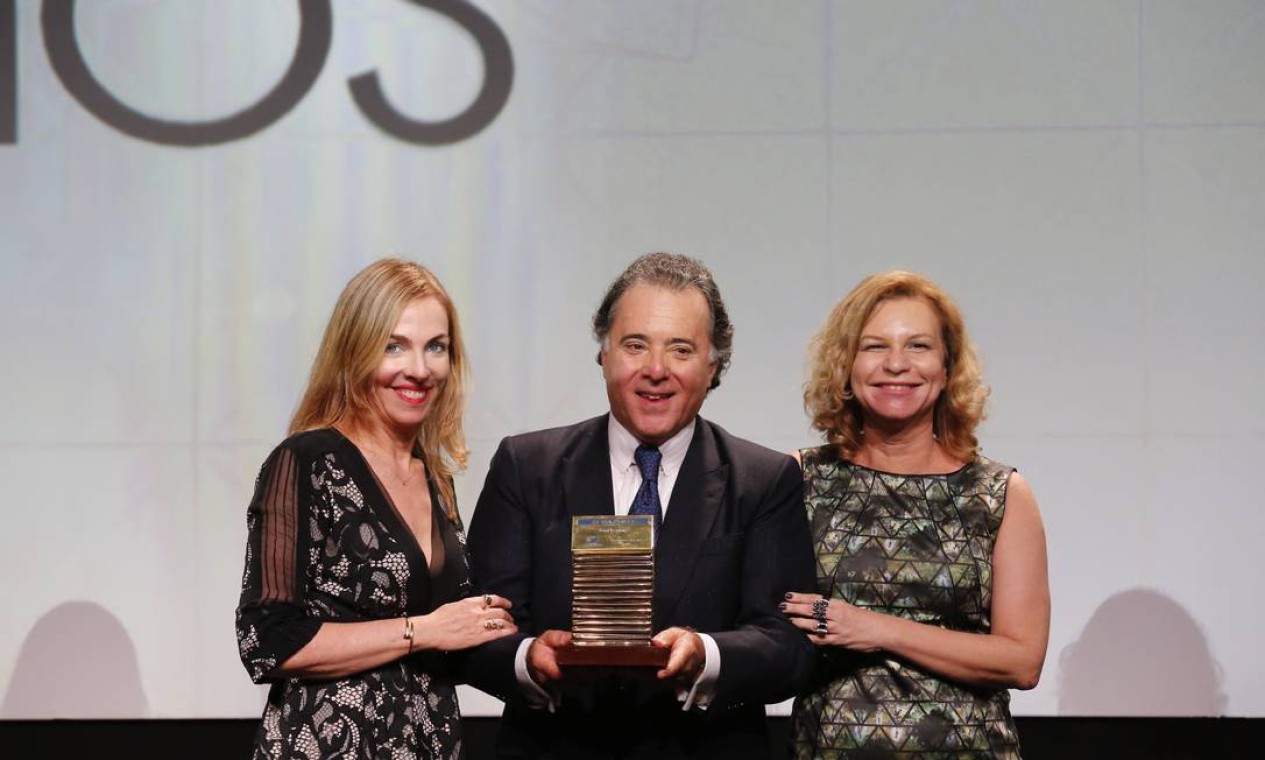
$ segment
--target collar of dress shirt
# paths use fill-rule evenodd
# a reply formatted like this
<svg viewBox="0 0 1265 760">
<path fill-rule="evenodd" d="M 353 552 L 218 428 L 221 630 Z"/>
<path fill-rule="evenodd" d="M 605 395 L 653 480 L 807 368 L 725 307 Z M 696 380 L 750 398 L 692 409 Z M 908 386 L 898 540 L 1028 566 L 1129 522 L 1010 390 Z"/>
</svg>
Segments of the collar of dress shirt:
<svg viewBox="0 0 1265 760">
<path fill-rule="evenodd" d="M 628 472 L 629 468 L 638 469 L 633 455 L 640 441 L 625 428 L 611 414 L 608 426 L 608 445 L 612 470 L 613 474 Z M 692 421 L 671 438 L 658 447 L 661 454 L 660 472 L 661 480 L 666 480 L 673 486 L 694 435 L 696 422 Z M 670 489 L 660 488 L 662 507 L 666 513 Z"/>
</svg>

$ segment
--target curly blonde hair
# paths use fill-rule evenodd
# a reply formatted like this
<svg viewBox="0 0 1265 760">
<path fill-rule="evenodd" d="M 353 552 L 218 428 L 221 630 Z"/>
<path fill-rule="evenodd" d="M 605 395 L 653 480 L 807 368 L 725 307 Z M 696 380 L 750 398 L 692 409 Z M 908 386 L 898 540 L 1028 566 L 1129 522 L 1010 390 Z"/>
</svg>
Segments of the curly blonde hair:
<svg viewBox="0 0 1265 760">
<path fill-rule="evenodd" d="M 436 401 L 421 425 L 414 448 L 432 474 L 450 519 L 458 518 L 452 476 L 466 467 L 469 452 L 466 444 L 463 421 L 468 375 L 468 362 L 455 306 L 436 276 L 418 263 L 395 258 L 383 258 L 362 269 L 345 287 L 334 307 L 310 373 L 308 384 L 290 423 L 289 434 L 347 423 L 356 427 L 364 424 L 381 410 L 373 391 L 373 378 L 391 334 L 405 308 L 416 299 L 433 297 L 443 306 L 448 320 L 450 373 Z"/>
<path fill-rule="evenodd" d="M 985 406 L 991 389 L 984 384 L 981 364 L 967 334 L 961 312 L 949 295 L 927 278 L 913 272 L 894 270 L 867 277 L 833 308 L 825 323 L 810 344 L 808 378 L 804 387 L 804 405 L 814 428 L 823 432 L 827 441 L 836 446 L 843 457 L 849 458 L 856 454 L 862 443 L 862 408 L 852 394 L 850 380 L 861 332 L 882 302 L 899 298 L 921 298 L 930 304 L 939 318 L 945 348 L 947 384 L 935 403 L 933 426 L 940 445 L 953 458 L 967 463 L 978 455 L 979 443 L 974 431 L 986 415 Z"/>
</svg>

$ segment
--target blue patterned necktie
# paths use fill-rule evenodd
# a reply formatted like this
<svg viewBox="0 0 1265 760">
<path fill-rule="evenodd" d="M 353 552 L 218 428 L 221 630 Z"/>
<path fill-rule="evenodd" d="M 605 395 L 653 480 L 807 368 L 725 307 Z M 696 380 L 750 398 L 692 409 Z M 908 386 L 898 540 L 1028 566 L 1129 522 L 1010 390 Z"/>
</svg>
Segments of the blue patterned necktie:
<svg viewBox="0 0 1265 760">
<path fill-rule="evenodd" d="M 658 472 L 662 453 L 656 448 L 642 444 L 635 449 L 634 458 L 642 476 L 642 482 L 632 504 L 629 514 L 636 515 L 653 515 L 656 535 L 662 523 L 662 513 L 658 489 Z"/>
</svg>

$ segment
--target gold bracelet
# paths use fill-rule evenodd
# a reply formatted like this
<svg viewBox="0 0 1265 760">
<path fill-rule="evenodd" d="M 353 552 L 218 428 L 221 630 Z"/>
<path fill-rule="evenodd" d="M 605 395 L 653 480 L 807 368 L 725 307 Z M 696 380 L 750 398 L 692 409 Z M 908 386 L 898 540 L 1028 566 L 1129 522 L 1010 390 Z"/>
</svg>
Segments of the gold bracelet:
<svg viewBox="0 0 1265 760">
<path fill-rule="evenodd" d="M 408 653 L 413 652 L 414 642 L 414 625 L 412 619 L 406 614 L 403 619 L 404 621 L 404 630 L 402 636 L 408 643 Z"/>
</svg>

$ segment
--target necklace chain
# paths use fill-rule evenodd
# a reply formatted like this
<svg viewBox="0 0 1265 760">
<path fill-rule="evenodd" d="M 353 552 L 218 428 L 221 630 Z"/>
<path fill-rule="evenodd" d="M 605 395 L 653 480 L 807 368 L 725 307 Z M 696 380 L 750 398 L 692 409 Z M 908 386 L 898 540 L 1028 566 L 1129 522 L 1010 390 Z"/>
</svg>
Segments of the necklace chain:
<svg viewBox="0 0 1265 760">
<path fill-rule="evenodd" d="M 417 472 L 412 465 L 412 459 L 410 459 L 410 464 L 408 468 L 409 473 L 408 477 L 401 477 L 398 473 L 398 468 L 391 462 L 390 466 L 384 467 L 394 479 L 402 485 L 409 485 L 416 477 Z M 383 463 L 379 459 L 379 464 Z"/>
<path fill-rule="evenodd" d="M 387 473 L 402 486 L 407 486 L 416 478 L 417 472 L 413 466 L 414 458 L 410 458 L 408 469 L 409 474 L 406 478 L 400 476 L 393 460 L 384 456 L 374 449 L 361 443 L 357 443 L 358 448 L 367 455 L 366 458 L 370 460 L 371 468 L 375 469 L 373 465 L 375 461 Z"/>
</svg>

